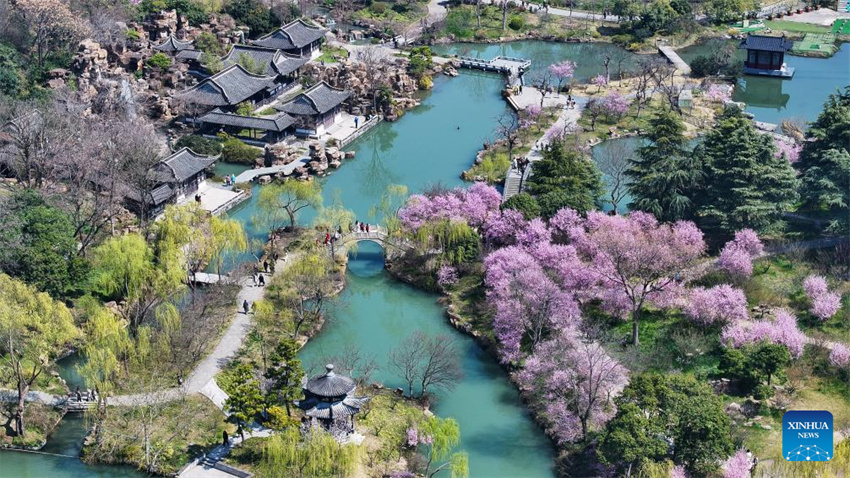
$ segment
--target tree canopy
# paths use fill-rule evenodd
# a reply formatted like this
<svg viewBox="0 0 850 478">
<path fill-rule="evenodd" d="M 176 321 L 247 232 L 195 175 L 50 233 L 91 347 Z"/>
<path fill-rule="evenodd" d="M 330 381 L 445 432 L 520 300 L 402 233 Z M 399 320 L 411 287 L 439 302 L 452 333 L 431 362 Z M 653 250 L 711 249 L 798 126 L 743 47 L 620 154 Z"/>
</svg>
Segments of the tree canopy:
<svg viewBox="0 0 850 478">
<path fill-rule="evenodd" d="M 552 192 L 559 192 L 565 195 L 564 202 L 560 207 L 569 207 L 580 212 L 584 212 L 594 209 L 597 201 L 603 190 L 600 174 L 592 161 L 579 152 L 568 148 L 564 141 L 553 141 L 543 152 L 543 159 L 534 163 L 531 176 L 527 182 L 527 188 L 530 193 L 537 196 Z"/>
</svg>

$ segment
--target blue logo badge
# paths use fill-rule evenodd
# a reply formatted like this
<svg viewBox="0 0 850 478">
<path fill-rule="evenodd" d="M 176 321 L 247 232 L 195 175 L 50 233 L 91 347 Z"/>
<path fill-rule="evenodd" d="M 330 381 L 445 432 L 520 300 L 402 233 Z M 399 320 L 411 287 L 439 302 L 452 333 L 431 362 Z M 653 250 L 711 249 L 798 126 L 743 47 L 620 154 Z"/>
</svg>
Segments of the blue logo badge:
<svg viewBox="0 0 850 478">
<path fill-rule="evenodd" d="M 833 456 L 833 417 L 830 411 L 787 411 L 783 417 L 783 457 L 788 461 L 830 461 Z"/>
</svg>

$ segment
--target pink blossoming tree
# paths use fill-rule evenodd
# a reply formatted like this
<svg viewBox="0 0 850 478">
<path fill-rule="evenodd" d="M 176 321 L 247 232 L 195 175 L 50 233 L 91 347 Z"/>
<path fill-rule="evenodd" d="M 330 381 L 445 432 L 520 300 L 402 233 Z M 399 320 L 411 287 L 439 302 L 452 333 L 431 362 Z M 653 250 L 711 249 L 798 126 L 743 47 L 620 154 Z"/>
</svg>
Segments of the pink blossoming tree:
<svg viewBox="0 0 850 478">
<path fill-rule="evenodd" d="M 428 196 L 420 194 L 411 195 L 404 207 L 400 210 L 398 214 L 403 226 L 409 230 L 416 231 L 427 222 L 437 219 L 447 219 L 463 221 L 475 228 L 482 226 L 489 217 L 498 212 L 501 201 L 501 194 L 494 188 L 484 183 L 476 183 L 468 188 L 457 188 L 432 196 Z"/>
<path fill-rule="evenodd" d="M 740 277 L 751 277 L 753 270 L 753 259 L 761 255 L 764 249 L 763 245 L 755 232 L 750 229 L 744 229 L 736 232 L 734 239 L 728 242 L 722 249 L 717 261 L 717 267 L 722 270 L 733 276 Z"/>
<path fill-rule="evenodd" d="M 750 478 L 751 461 L 745 450 L 738 450 L 737 452 L 726 460 L 722 466 L 724 478 Z"/>
<path fill-rule="evenodd" d="M 803 148 L 801 145 L 793 141 L 786 141 L 775 138 L 774 143 L 776 146 L 776 151 L 775 156 L 778 158 L 783 156 L 792 164 L 796 163 L 799 159 L 800 154 Z"/>
<path fill-rule="evenodd" d="M 445 287 L 456 283 L 458 279 L 457 269 L 455 267 L 448 265 L 444 265 L 437 271 L 437 282 L 440 286 Z"/>
<path fill-rule="evenodd" d="M 850 347 L 840 343 L 835 343 L 831 351 L 829 356 L 830 364 L 836 367 L 842 368 L 846 367 L 850 367 Z"/>
<path fill-rule="evenodd" d="M 598 88 L 598 92 L 601 91 L 602 87 L 607 85 L 608 84 L 608 80 L 605 75 L 600 74 L 591 79 L 591 84 L 596 85 Z"/>
<path fill-rule="evenodd" d="M 607 289 L 621 301 L 629 304 L 629 315 L 632 321 L 632 344 L 639 344 L 639 323 L 644 306 L 648 303 L 663 298 L 669 289 L 677 287 L 677 279 L 705 253 L 706 246 L 701 232 L 692 222 L 679 222 L 673 225 L 661 224 L 650 214 L 636 211 L 627 216 L 609 216 L 600 212 L 589 212 L 583 231 L 572 227 L 572 240 L 577 249 L 585 256 L 590 264 L 590 271 L 595 274 L 602 288 Z"/>
<path fill-rule="evenodd" d="M 746 320 L 748 316 L 747 300 L 743 291 L 726 284 L 722 284 L 709 288 L 696 287 L 690 291 L 690 299 L 684 309 L 685 314 L 693 321 L 703 325 L 722 324 Z"/>
<path fill-rule="evenodd" d="M 705 98 L 712 102 L 720 103 L 724 103 L 731 99 L 731 92 L 729 88 L 716 84 L 712 84 L 708 86 L 705 92 Z"/>
<path fill-rule="evenodd" d="M 827 320 L 835 315 L 841 307 L 841 297 L 839 293 L 829 291 L 827 282 L 824 277 L 816 275 L 810 275 L 803 281 L 803 288 L 811 304 L 809 311 L 816 317 L 823 321 Z"/>
<path fill-rule="evenodd" d="M 629 99 L 616 91 L 611 91 L 604 99 L 602 103 L 608 115 L 618 119 L 628 112 L 630 104 Z"/>
<path fill-rule="evenodd" d="M 798 358 L 802 355 L 807 338 L 798 328 L 796 317 L 787 310 L 781 309 L 776 314 L 773 320 L 768 319 L 745 322 L 731 323 L 724 328 L 721 334 L 721 340 L 725 345 L 737 348 L 750 344 L 763 341 L 786 346 L 793 357 Z"/>
<path fill-rule="evenodd" d="M 541 399 L 550 429 L 561 444 L 586 439 L 589 430 L 600 427 L 615 414 L 613 398 L 620 393 L 627 383 L 627 370 L 614 359 L 609 356 L 600 344 L 579 337 L 571 332 L 560 334 L 536 347 L 533 355 L 528 358 L 519 378 L 523 385 L 535 391 L 535 395 Z"/>
<path fill-rule="evenodd" d="M 576 65 L 573 61 L 565 60 L 560 62 L 552 64 L 548 68 L 549 72 L 558 80 L 558 91 L 560 91 L 563 82 L 573 77 Z"/>
</svg>

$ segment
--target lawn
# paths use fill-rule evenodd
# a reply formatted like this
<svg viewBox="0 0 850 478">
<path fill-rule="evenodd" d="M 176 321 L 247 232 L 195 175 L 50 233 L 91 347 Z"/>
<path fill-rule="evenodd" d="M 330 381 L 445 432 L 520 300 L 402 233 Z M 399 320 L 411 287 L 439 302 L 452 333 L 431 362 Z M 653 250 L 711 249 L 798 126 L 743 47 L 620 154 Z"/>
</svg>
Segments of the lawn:
<svg viewBox="0 0 850 478">
<path fill-rule="evenodd" d="M 337 63 L 338 59 L 349 58 L 349 52 L 343 48 L 339 48 L 326 45 L 323 45 L 321 49 L 322 54 L 315 60 L 319 62 L 330 63 Z"/>
<path fill-rule="evenodd" d="M 774 31 L 782 31 L 798 33 L 830 33 L 830 28 L 822 26 L 798 22 L 782 20 L 769 20 L 764 22 L 767 27 Z"/>
</svg>

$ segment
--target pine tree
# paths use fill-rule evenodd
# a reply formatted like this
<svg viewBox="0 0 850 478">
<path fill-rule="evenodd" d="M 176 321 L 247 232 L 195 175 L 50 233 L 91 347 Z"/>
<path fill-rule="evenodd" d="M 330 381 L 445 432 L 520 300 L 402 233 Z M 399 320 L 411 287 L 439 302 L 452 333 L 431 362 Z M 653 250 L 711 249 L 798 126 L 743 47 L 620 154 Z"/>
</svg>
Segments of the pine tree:
<svg viewBox="0 0 850 478">
<path fill-rule="evenodd" d="M 730 111 L 722 115 L 715 126 L 694 153 L 702 163 L 702 177 L 700 181 L 700 190 L 696 191 L 697 205 L 697 221 L 703 231 L 728 235 L 738 229 L 751 228 L 762 233 L 779 227 L 782 213 L 790 209 L 799 197 L 797 190 L 799 182 L 794 170 L 785 158 L 777 156 L 773 139 L 770 135 L 758 133 L 751 120 L 746 118 L 738 111 Z"/>
<path fill-rule="evenodd" d="M 288 416 L 291 416 L 290 403 L 299 398 L 301 391 L 301 383 L 304 376 L 301 360 L 297 358 L 298 346 L 293 339 L 283 339 L 277 346 L 271 356 L 272 364 L 264 376 L 272 382 L 268 394 L 269 402 L 274 404 L 283 402 Z"/>
<path fill-rule="evenodd" d="M 651 143 L 637 149 L 639 159 L 631 161 L 627 174 L 631 181 L 628 187 L 633 199 L 629 209 L 648 212 L 665 221 L 676 221 L 690 216 L 692 209 L 692 202 L 689 195 L 699 174 L 693 155 L 687 149 L 687 140 L 684 135 L 685 128 L 679 117 L 671 110 L 663 109 L 651 120 L 647 138 Z"/>
<path fill-rule="evenodd" d="M 232 420 L 236 422 L 240 436 L 244 439 L 244 426 L 252 422 L 255 416 L 263 410 L 263 399 L 259 382 L 254 376 L 252 367 L 248 364 L 242 363 L 237 366 L 233 372 L 232 381 L 225 391 L 229 395 L 225 402 L 225 411 L 229 413 Z"/>
<path fill-rule="evenodd" d="M 831 95 L 818 119 L 811 125 L 808 134 L 810 140 L 805 143 L 797 164 L 802 174 L 802 198 L 806 207 L 817 209 L 824 208 L 835 214 L 836 221 L 829 227 L 837 232 L 850 230 L 850 217 L 846 212 L 850 205 L 850 152 L 847 147 L 850 143 L 850 85 L 843 92 Z"/>
<path fill-rule="evenodd" d="M 533 165 L 532 175 L 528 181 L 528 191 L 533 195 L 542 195 L 553 192 L 563 192 L 568 196 L 563 206 L 573 208 L 582 213 L 595 208 L 597 200 L 602 194 L 601 176 L 594 163 L 578 151 L 568 149 L 563 141 L 554 141 L 543 153 L 543 159 Z"/>
</svg>

